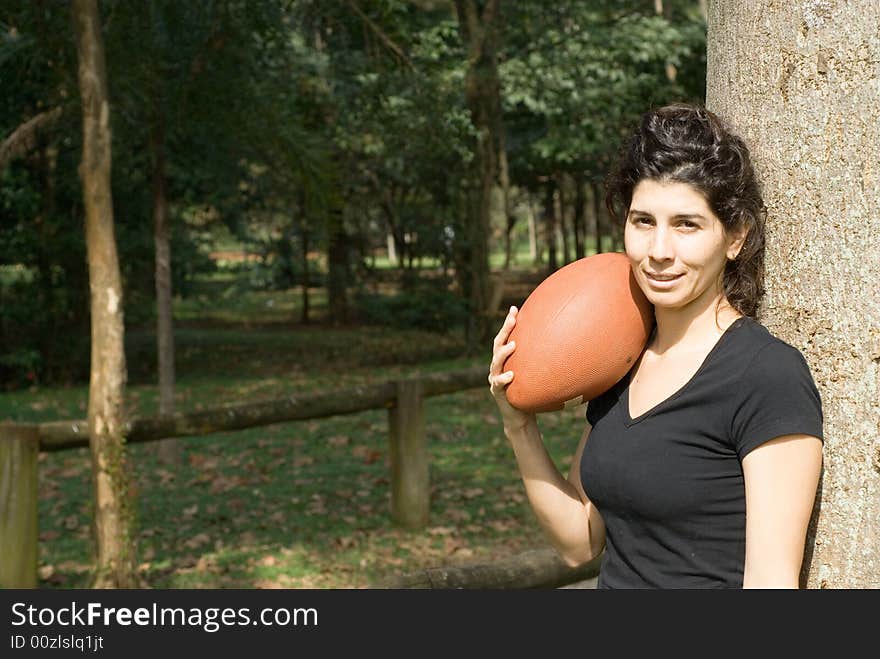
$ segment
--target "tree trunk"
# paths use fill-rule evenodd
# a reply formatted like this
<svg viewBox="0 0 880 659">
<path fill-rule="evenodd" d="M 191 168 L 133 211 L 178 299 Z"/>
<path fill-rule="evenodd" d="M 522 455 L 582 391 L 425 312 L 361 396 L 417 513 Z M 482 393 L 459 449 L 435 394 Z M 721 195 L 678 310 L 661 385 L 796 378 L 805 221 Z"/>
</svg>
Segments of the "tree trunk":
<svg viewBox="0 0 880 659">
<path fill-rule="evenodd" d="M 505 221 L 505 257 L 504 270 L 508 270 L 513 260 L 513 255 L 512 234 L 516 223 L 516 219 L 512 210 L 512 205 L 510 197 L 510 183 L 508 163 L 508 159 L 506 153 L 506 146 L 503 131 L 499 138 L 500 143 L 498 145 L 499 179 L 502 193 Z"/>
<path fill-rule="evenodd" d="M 52 230 L 49 220 L 52 216 L 55 204 L 55 177 L 53 160 L 46 146 L 41 145 L 34 157 L 34 174 L 39 183 L 41 191 L 40 198 L 40 211 L 34 219 L 34 224 L 39 235 L 36 252 L 37 278 L 39 285 L 40 305 L 47 309 L 54 309 L 59 291 L 53 271 L 53 263 L 55 259 L 52 253 Z M 48 381 L 53 378 L 60 362 L 66 360 L 64 355 L 57 355 L 56 338 L 59 329 L 58 314 L 49 314 L 47 326 L 39 335 L 39 345 L 40 359 L 45 370 L 43 374 Z"/>
<path fill-rule="evenodd" d="M 877 68 L 880 52 L 875 1 L 855 0 L 840 12 L 827 3 L 808 2 L 758 3 L 730 0 L 709 4 L 707 106 L 729 121 L 750 145 L 768 208 L 765 295 L 758 317 L 773 333 L 804 352 L 822 397 L 825 435 L 823 476 L 808 534 L 802 581 L 811 588 L 880 588 L 880 583 L 880 304 L 877 282 L 880 278 L 880 224 L 872 219 L 880 203 L 880 125 L 875 114 L 880 102 Z"/>
<path fill-rule="evenodd" d="M 668 21 L 671 21 L 672 13 L 671 8 L 671 4 L 667 3 L 664 8 L 663 0 L 655 0 L 655 13 L 656 15 L 665 17 Z M 677 69 L 672 62 L 667 61 L 665 65 L 665 70 L 667 78 L 670 82 L 675 82 L 677 75 Z"/>
<path fill-rule="evenodd" d="M 530 257 L 532 265 L 536 265 L 540 263 L 540 251 L 538 247 L 537 228 L 536 223 L 537 225 L 534 209 L 531 198 L 529 194 L 528 210 L 529 209 L 528 221 L 529 237 Z"/>
<path fill-rule="evenodd" d="M 109 587 L 132 588 L 140 585 L 136 569 L 133 523 L 127 489 L 128 482 L 123 433 L 124 414 L 123 401 L 126 373 L 123 339 L 124 333 L 121 280 L 114 231 L 111 189 L 111 143 L 105 62 L 100 22 L 96 0 L 74 0 L 72 7 L 77 41 L 79 87 L 83 111 L 83 152 L 80 170 L 84 198 L 86 235 L 91 297 L 91 372 L 89 392 L 88 418 L 95 501 L 95 528 L 97 559 L 94 586 L 100 588 Z"/>
<path fill-rule="evenodd" d="M 545 221 L 544 223 L 546 239 L 548 250 L 548 266 L 550 274 L 558 269 L 556 224 L 555 183 L 552 177 L 548 177 L 545 186 L 544 215 Z"/>
<path fill-rule="evenodd" d="M 489 300 L 489 238 L 492 195 L 498 171 L 498 145 L 501 140 L 502 121 L 500 79 L 497 66 L 497 55 L 500 39 L 499 0 L 489 0 L 481 4 L 474 0 L 456 0 L 455 5 L 460 34 L 468 53 L 468 66 L 465 82 L 465 97 L 477 135 L 471 180 L 466 239 L 469 243 L 469 274 L 467 281 L 469 288 L 465 293 L 469 301 L 469 325 L 467 333 L 468 350 L 473 353 L 489 343 L 493 330 L 487 308 Z"/>
<path fill-rule="evenodd" d="M 173 414 L 175 376 L 172 298 L 171 253 L 170 248 L 164 130 L 164 120 L 159 107 L 155 114 L 151 142 L 152 160 L 154 237 L 155 253 L 155 282 L 157 313 L 157 331 L 159 406 L 160 415 Z M 179 464 L 181 459 L 181 446 L 177 440 L 167 439 L 158 444 L 158 454 L 160 461 L 166 464 Z"/>
<path fill-rule="evenodd" d="M 302 306 L 300 322 L 305 325 L 309 324 L 310 320 L 310 299 L 309 295 L 310 273 L 308 258 L 309 248 L 309 234 L 307 225 L 305 219 L 300 222 L 299 231 L 301 239 L 302 257 L 302 273 L 301 294 Z M 305 204 L 304 199 L 301 199 L 300 207 L 302 217 L 305 218 Z"/>
<path fill-rule="evenodd" d="M 392 231 L 388 231 L 386 235 L 387 252 L 389 264 L 399 265 L 396 248 L 395 246 L 396 242 Z"/>
<path fill-rule="evenodd" d="M 583 258 L 585 255 L 584 241 L 585 237 L 585 227 L 584 214 L 586 201 L 585 192 L 585 183 L 582 175 L 579 174 L 574 177 L 575 190 L 573 220 L 575 255 L 576 260 Z"/>
<path fill-rule="evenodd" d="M 601 186 L 596 183 L 591 183 L 592 198 L 593 206 L 593 213 L 595 221 L 596 254 L 603 253 L 603 231 L 601 193 Z"/>
<path fill-rule="evenodd" d="M 38 548 L 38 478 L 39 442 L 38 427 L 31 425 L 0 423 L 0 588 L 37 588 Z"/>
<path fill-rule="evenodd" d="M 348 238 L 345 228 L 341 209 L 334 209 L 328 225 L 329 234 L 328 239 L 328 277 L 327 281 L 329 318 L 333 324 L 341 324 L 347 322 L 349 310 L 348 300 L 349 268 L 348 250 L 349 244 Z"/>
<path fill-rule="evenodd" d="M 565 189 L 566 185 L 566 178 L 564 174 L 557 174 L 557 188 L 556 195 L 554 200 L 556 217 L 558 218 L 557 226 L 562 252 L 562 264 L 565 265 L 571 262 L 571 251 L 570 236 L 568 228 L 567 213 L 568 200 Z"/>
</svg>

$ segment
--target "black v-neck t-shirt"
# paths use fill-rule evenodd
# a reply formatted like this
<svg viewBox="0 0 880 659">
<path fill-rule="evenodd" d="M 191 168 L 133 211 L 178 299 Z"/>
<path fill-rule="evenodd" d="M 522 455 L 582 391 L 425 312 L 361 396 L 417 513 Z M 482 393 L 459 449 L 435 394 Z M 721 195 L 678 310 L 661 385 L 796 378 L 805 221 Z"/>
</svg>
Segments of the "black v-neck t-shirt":
<svg viewBox="0 0 880 659">
<path fill-rule="evenodd" d="M 823 439 L 821 400 L 802 352 L 772 335 L 765 327 L 748 317 L 740 317 L 725 330 L 692 378 L 674 394 L 633 420 L 629 413 L 629 386 L 632 370 L 607 392 L 589 402 L 586 415 L 592 429 L 582 455 L 580 474 L 584 491 L 598 509 L 606 526 L 606 545 L 598 583 L 599 588 L 742 588 L 745 553 L 745 490 L 741 461 L 748 452 L 776 436 L 802 433 Z"/>
</svg>

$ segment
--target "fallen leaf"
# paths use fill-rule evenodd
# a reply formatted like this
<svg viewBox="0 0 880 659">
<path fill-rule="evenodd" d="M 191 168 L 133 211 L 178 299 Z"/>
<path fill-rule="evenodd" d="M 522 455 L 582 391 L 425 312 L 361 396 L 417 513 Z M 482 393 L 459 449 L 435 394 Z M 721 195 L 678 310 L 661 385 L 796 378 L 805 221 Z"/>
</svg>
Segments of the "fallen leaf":
<svg viewBox="0 0 880 659">
<path fill-rule="evenodd" d="M 436 536 L 437 535 L 448 535 L 454 533 L 454 528 L 450 527 L 438 526 L 427 528 L 428 534 Z"/>
<path fill-rule="evenodd" d="M 339 547 L 343 549 L 347 549 L 355 544 L 355 539 L 349 536 L 343 536 L 335 539 L 335 544 Z"/>
<path fill-rule="evenodd" d="M 466 510 L 456 509 L 449 509 L 446 514 L 452 521 L 458 522 L 467 521 L 471 519 L 471 515 Z"/>
<path fill-rule="evenodd" d="M 286 587 L 277 580 L 264 579 L 257 581 L 253 586 L 258 589 L 281 589 Z"/>
<path fill-rule="evenodd" d="M 195 549 L 210 542 L 210 536 L 206 533 L 199 533 L 183 543 L 184 547 L 191 549 Z"/>
</svg>

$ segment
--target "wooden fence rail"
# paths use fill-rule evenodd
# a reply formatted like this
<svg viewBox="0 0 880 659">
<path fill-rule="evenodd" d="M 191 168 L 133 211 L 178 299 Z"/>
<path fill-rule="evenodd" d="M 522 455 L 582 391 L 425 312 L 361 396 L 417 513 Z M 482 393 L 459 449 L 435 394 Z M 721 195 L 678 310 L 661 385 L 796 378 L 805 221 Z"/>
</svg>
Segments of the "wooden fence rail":
<svg viewBox="0 0 880 659">
<path fill-rule="evenodd" d="M 239 430 L 284 422 L 313 419 L 385 408 L 389 411 L 389 451 L 391 466 L 391 515 L 394 522 L 408 528 L 423 528 L 428 522 L 430 488 L 423 401 L 428 397 L 488 386 L 486 368 L 467 369 L 357 387 L 331 393 L 297 395 L 271 401 L 226 405 L 206 410 L 156 417 L 130 419 L 125 428 L 126 443 L 154 441 L 166 438 L 196 436 Z M 34 424 L 0 423 L 0 588 L 31 588 L 37 585 L 38 490 L 37 461 L 38 451 L 57 451 L 89 446 L 88 427 L 85 419 Z"/>
</svg>

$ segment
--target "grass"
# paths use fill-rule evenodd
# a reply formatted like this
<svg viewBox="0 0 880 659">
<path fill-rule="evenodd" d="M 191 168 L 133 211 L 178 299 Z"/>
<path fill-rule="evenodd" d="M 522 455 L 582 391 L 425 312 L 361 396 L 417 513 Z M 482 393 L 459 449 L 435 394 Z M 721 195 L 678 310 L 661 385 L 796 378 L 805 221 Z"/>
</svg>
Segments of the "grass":
<svg viewBox="0 0 880 659">
<path fill-rule="evenodd" d="M 431 475 L 431 518 L 426 530 L 412 531 L 395 527 L 389 516 L 388 417 L 383 410 L 184 439 L 180 466 L 160 464 L 154 444 L 131 445 L 128 450 L 140 569 L 146 582 L 154 588 L 361 588 L 387 576 L 426 567 L 496 559 L 530 548 L 548 546 L 524 495 L 512 452 L 503 436 L 495 405 L 485 388 L 427 399 L 425 408 Z M 290 321 L 298 316 L 298 292 L 238 292 L 225 298 L 217 295 L 235 282 L 214 279 L 199 297 L 176 304 L 177 410 L 192 410 L 234 401 L 259 400 L 308 391 L 327 391 L 401 376 L 488 364 L 491 350 L 475 358 L 463 357 L 461 336 L 365 327 L 301 326 Z M 39 585 L 44 588 L 87 587 L 92 566 L 91 523 L 93 516 L 89 452 L 83 449 L 40 455 Z M 0 418 L 33 422 L 86 416 L 87 387 L 37 388 L 0 395 Z M 130 380 L 125 403 L 132 414 L 152 414 L 157 408 L 151 329 L 130 328 L 127 345 Z M 583 408 L 539 416 L 547 447 L 557 465 L 566 470 L 583 426 Z"/>
</svg>

